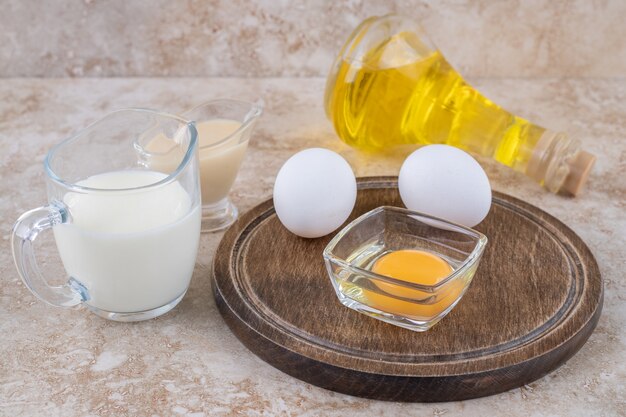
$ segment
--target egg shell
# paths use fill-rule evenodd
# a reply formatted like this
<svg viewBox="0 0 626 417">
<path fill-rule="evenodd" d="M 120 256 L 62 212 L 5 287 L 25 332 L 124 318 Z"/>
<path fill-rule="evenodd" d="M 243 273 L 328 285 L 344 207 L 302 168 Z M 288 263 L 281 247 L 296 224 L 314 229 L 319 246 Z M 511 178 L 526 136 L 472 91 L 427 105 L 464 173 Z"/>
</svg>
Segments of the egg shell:
<svg viewBox="0 0 626 417">
<path fill-rule="evenodd" d="M 445 145 L 427 145 L 413 152 L 404 162 L 400 171 L 398 181 L 399 191 L 403 202 L 408 209 L 424 213 L 463 225 L 468 227 L 472 227 L 481 222 L 487 215 L 491 206 L 491 189 L 488 177 L 478 162 L 467 153 L 457 148 Z"/>
<path fill-rule="evenodd" d="M 329 150 L 320 148 L 312 148 L 297 153 L 287 160 L 281 168 L 278 174 L 274 185 L 273 198 L 276 214 L 283 225 L 294 234 L 307 238 L 314 238 L 324 236 L 334 231 L 342 225 L 352 212 L 356 201 L 357 188 L 354 174 L 349 164 L 338 154 Z"/>
</svg>

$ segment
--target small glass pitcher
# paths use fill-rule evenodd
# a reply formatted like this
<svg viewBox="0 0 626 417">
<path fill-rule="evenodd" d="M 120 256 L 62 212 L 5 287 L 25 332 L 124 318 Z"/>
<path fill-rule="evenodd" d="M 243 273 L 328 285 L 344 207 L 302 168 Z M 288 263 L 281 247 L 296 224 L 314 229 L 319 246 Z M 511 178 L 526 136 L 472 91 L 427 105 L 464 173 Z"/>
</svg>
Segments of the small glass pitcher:
<svg viewBox="0 0 626 417">
<path fill-rule="evenodd" d="M 19 274 L 26 285 L 39 299 L 56 306 L 71 307 L 81 304 L 99 316 L 118 321 L 135 321 L 153 318 L 169 311 L 182 299 L 187 290 L 194 269 L 200 234 L 200 190 L 197 153 L 197 133 L 193 124 L 177 116 L 141 109 L 130 109 L 113 112 L 51 149 L 44 162 L 47 186 L 48 204 L 25 213 L 16 221 L 12 236 L 13 255 Z M 61 260 L 70 279 L 62 286 L 50 286 L 39 267 L 33 252 L 33 243 L 41 231 L 52 229 Z"/>
<path fill-rule="evenodd" d="M 202 231 L 207 232 L 221 230 L 232 224 L 238 216 L 238 210 L 228 197 L 230 191 L 235 181 L 246 152 L 250 137 L 257 120 L 263 112 L 263 102 L 259 100 L 253 103 L 245 101 L 229 99 L 216 99 L 202 104 L 181 114 L 184 118 L 195 121 L 198 132 L 199 148 L 199 161 L 202 193 Z"/>
</svg>

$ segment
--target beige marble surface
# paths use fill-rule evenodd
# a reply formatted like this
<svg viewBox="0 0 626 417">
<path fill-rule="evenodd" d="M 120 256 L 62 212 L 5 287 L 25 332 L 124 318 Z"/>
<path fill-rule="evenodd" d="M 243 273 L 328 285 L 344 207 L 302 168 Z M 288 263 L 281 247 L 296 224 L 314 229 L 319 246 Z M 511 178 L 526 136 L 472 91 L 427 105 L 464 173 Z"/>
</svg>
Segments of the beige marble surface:
<svg viewBox="0 0 626 417">
<path fill-rule="evenodd" d="M 626 75 L 626 24 L 626 2 L 619 0 L 572 0 L 564 1 L 536 0 L 405 0 L 371 1 L 300 0 L 290 1 L 262 0 L 192 0 L 182 1 L 160 0 L 0 0 L 0 77 L 37 76 L 49 77 L 120 76 L 325 76 L 334 57 L 353 28 L 366 17 L 394 12 L 409 16 L 422 24 L 445 55 L 467 77 L 528 77 L 532 76 L 611 77 Z"/>
<path fill-rule="evenodd" d="M 321 108 L 324 79 L 175 79 L 16 79 L 0 81 L 0 280 L 0 415 L 57 416 L 182 415 L 319 416 L 457 416 L 623 416 L 626 412 L 626 337 L 623 330 L 626 319 L 626 215 L 626 80 L 480 79 L 474 83 L 497 102 L 544 125 L 577 132 L 598 160 L 586 190 L 575 200 L 547 193 L 523 176 L 488 160 L 479 159 L 488 173 L 494 189 L 522 198 L 558 217 L 585 240 L 597 258 L 605 281 L 605 306 L 598 327 L 582 350 L 561 368 L 530 385 L 495 396 L 463 402 L 432 404 L 400 404 L 366 400 L 326 391 L 291 378 L 256 358 L 233 336 L 217 311 L 210 290 L 210 263 L 221 234 L 203 235 L 190 290 L 177 309 L 158 319 L 131 325 L 106 321 L 83 310 L 55 309 L 37 300 L 20 281 L 12 262 L 9 245 L 12 222 L 24 211 L 46 202 L 42 161 L 49 147 L 111 110 L 129 106 L 144 106 L 176 112 L 213 97 L 265 98 L 267 105 L 232 196 L 243 211 L 270 197 L 274 178 L 281 164 L 297 150 L 319 145 L 338 151 L 352 163 L 358 175 L 397 174 L 400 159 L 366 159 L 337 140 Z M 49 233 L 37 248 L 44 267 L 52 275 L 63 276 Z"/>
</svg>

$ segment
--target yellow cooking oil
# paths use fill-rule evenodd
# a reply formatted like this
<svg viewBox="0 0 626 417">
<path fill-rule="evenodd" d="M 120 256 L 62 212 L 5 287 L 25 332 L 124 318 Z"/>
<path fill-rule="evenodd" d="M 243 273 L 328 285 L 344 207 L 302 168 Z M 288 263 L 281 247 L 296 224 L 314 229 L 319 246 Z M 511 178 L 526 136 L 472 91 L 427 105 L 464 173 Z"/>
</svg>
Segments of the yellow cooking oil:
<svg viewBox="0 0 626 417">
<path fill-rule="evenodd" d="M 409 25 L 404 17 L 389 15 L 368 19 L 357 28 L 341 51 L 328 78 L 325 96 L 326 112 L 340 138 L 353 147 L 372 152 L 384 152 L 399 145 L 416 144 L 447 144 L 493 159 L 528 175 L 554 192 L 563 191 L 575 194 L 579 191 L 595 159 L 592 155 L 580 150 L 579 144 L 563 133 L 547 130 L 507 111 L 471 87 L 446 60 L 443 55 L 416 31 L 406 30 Z"/>
<path fill-rule="evenodd" d="M 519 168 L 525 168 L 531 155 L 526 149 L 532 150 L 545 129 L 510 113 L 485 97 L 463 80 L 459 73 L 454 70 L 438 50 L 424 58 L 398 67 L 386 68 L 379 65 L 389 47 L 383 45 L 370 51 L 362 62 L 354 63 L 342 60 L 327 105 L 329 115 L 340 138 L 350 145 L 369 151 L 383 150 L 399 144 L 447 144 L 491 157 L 504 164 Z M 387 41 L 409 43 L 404 37 L 413 35 L 404 31 Z"/>
</svg>

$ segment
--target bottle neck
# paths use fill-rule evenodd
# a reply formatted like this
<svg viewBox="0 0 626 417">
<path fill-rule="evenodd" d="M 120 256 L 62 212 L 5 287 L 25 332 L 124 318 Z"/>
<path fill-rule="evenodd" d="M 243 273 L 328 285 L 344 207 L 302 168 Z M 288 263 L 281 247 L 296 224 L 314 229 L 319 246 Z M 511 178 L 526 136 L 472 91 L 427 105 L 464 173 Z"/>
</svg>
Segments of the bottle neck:
<svg viewBox="0 0 626 417">
<path fill-rule="evenodd" d="M 595 156 L 581 149 L 579 141 L 571 138 L 566 133 L 546 130 L 542 135 L 534 148 L 526 170 L 526 174 L 552 192 L 576 195 L 582 188 L 595 161 Z"/>
</svg>

